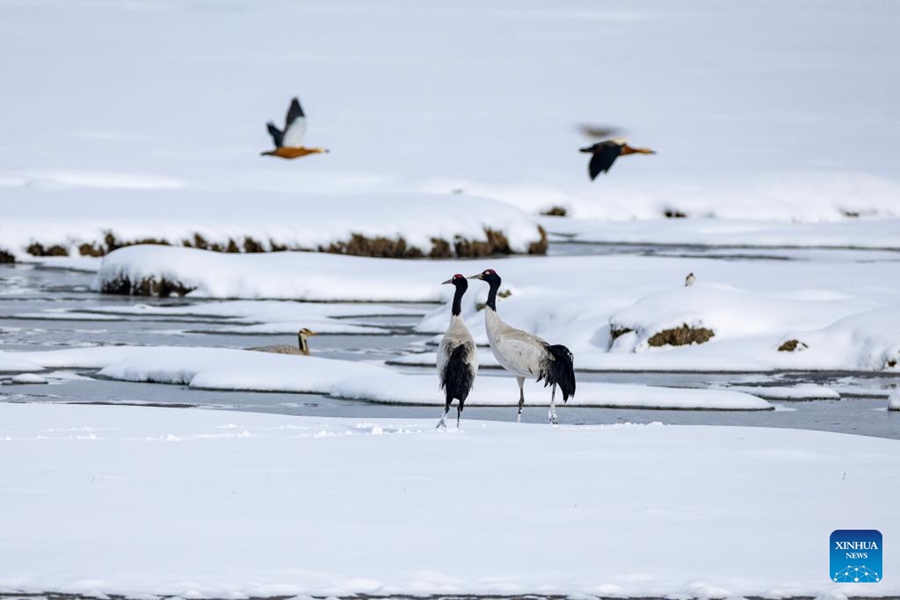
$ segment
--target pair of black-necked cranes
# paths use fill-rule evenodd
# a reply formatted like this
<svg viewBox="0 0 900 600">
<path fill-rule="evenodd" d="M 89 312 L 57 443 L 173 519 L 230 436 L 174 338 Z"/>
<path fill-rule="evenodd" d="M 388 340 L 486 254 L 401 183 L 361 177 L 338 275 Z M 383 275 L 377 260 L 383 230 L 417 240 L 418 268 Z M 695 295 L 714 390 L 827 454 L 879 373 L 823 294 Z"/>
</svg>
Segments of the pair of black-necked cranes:
<svg viewBox="0 0 900 600">
<path fill-rule="evenodd" d="M 491 350 L 500 365 L 515 375 L 519 390 L 517 422 L 521 419 L 524 402 L 524 383 L 526 378 L 535 378 L 552 387 L 549 417 L 551 425 L 558 422 L 555 407 L 556 387 L 560 387 L 564 402 L 574 395 L 576 386 L 572 353 L 564 345 L 552 345 L 538 336 L 508 325 L 497 315 L 496 298 L 502 279 L 492 268 L 467 278 L 459 273 L 443 283 L 455 286 L 449 327 L 440 344 L 437 355 L 437 369 L 441 387 L 445 395 L 445 408 L 438 427 L 446 427 L 446 418 L 454 398 L 458 401 L 457 428 L 467 398 L 473 386 L 478 367 L 477 354 L 474 339 L 463 321 L 461 301 L 468 287 L 468 279 L 479 279 L 489 284 L 489 293 L 485 307 L 485 327 Z"/>
</svg>

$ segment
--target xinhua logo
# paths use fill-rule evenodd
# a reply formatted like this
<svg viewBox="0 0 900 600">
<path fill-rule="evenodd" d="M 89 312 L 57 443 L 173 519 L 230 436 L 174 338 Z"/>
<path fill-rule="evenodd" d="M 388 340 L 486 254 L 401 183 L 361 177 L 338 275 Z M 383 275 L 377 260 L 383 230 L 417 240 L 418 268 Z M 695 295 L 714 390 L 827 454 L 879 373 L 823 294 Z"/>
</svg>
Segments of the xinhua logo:
<svg viewBox="0 0 900 600">
<path fill-rule="evenodd" d="M 836 530 L 830 536 L 830 568 L 832 581 L 840 583 L 875 583 L 880 581 L 883 577 L 882 569 L 883 565 L 883 541 L 882 534 L 876 530 Z"/>
</svg>

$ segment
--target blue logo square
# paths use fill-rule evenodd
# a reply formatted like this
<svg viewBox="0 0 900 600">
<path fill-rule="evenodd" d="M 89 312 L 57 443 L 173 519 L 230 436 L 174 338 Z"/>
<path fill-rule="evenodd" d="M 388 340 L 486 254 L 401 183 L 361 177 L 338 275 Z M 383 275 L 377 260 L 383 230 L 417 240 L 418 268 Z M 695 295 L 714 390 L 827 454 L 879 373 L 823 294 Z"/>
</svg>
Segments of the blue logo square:
<svg viewBox="0 0 900 600">
<path fill-rule="evenodd" d="M 830 577 L 832 581 L 840 583 L 878 583 L 883 577 L 883 541 L 882 534 L 876 530 L 836 530 L 830 536 Z"/>
</svg>

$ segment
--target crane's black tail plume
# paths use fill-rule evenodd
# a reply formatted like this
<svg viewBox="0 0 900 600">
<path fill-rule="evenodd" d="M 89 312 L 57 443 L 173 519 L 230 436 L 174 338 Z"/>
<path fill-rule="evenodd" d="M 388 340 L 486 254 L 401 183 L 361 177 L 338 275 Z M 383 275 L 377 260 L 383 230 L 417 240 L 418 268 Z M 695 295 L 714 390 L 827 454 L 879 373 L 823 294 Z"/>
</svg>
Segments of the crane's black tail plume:
<svg viewBox="0 0 900 600">
<path fill-rule="evenodd" d="M 446 404 L 448 408 L 454 398 L 459 399 L 459 412 L 461 412 L 465 401 L 473 385 L 474 379 L 473 374 L 466 360 L 467 356 L 467 349 L 465 345 L 458 345 L 451 353 L 444 372 L 442 380 L 445 391 Z"/>
<path fill-rule="evenodd" d="M 549 385 L 559 385 L 561 391 L 565 402 L 575 394 L 576 384 L 574 369 L 574 358 L 572 353 L 566 346 L 560 345 L 547 345 L 547 349 L 553 358 L 545 371 L 538 380 L 544 379 L 545 383 L 545 387 Z"/>
</svg>

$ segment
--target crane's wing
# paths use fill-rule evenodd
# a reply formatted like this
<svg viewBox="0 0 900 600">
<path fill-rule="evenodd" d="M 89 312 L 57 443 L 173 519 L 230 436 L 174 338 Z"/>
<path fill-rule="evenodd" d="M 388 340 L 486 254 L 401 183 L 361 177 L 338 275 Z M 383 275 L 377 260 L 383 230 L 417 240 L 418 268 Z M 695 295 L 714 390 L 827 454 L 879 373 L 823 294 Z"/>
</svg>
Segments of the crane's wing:
<svg viewBox="0 0 900 600">
<path fill-rule="evenodd" d="M 530 375 L 536 377 L 541 373 L 541 366 L 546 357 L 547 352 L 540 338 L 523 332 L 518 332 L 524 335 L 510 334 L 506 333 L 498 335 L 495 339 L 495 344 L 491 347 L 495 356 L 504 368 L 518 373 Z"/>
<path fill-rule="evenodd" d="M 285 128 L 283 136 L 283 146 L 288 147 L 298 147 L 302 146 L 301 142 L 305 134 L 307 125 L 306 119 L 298 99 L 294 98 L 291 103 L 286 116 Z"/>
<path fill-rule="evenodd" d="M 594 152 L 589 164 L 589 174 L 592 181 L 602 172 L 607 172 L 621 152 L 621 147 L 616 144 L 610 143 L 608 144 L 601 144 L 598 150 Z"/>
<path fill-rule="evenodd" d="M 273 122 L 267 122 L 267 129 L 273 140 L 275 147 L 278 148 L 282 146 L 283 133 L 275 126 Z"/>
</svg>

